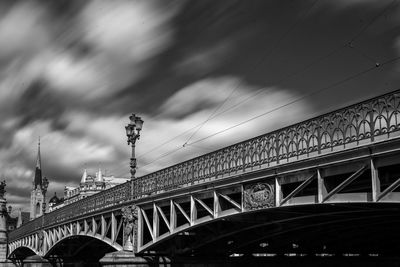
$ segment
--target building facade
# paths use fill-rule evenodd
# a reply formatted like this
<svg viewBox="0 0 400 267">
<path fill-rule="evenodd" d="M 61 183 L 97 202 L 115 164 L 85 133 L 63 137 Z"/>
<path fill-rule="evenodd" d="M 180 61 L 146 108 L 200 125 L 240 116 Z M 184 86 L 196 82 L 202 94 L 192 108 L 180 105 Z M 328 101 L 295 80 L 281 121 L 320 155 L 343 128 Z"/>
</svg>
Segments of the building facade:
<svg viewBox="0 0 400 267">
<path fill-rule="evenodd" d="M 49 205 L 49 210 L 50 212 L 59 208 L 66 205 L 70 204 L 79 200 L 100 192 L 104 190 L 126 182 L 130 178 L 118 178 L 111 175 L 104 175 L 100 168 L 94 175 L 88 173 L 86 169 L 85 169 L 82 175 L 81 180 L 78 186 L 65 186 L 64 190 L 64 194 L 63 198 L 58 198 L 55 196 L 50 200 Z"/>
</svg>

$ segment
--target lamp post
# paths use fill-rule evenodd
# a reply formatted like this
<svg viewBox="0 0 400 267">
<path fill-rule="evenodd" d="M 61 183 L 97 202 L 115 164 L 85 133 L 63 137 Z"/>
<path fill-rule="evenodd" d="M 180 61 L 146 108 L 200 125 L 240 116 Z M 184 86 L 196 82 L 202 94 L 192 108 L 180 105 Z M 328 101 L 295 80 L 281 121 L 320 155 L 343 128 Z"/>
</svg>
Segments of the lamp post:
<svg viewBox="0 0 400 267">
<path fill-rule="evenodd" d="M 132 152 L 131 154 L 130 165 L 131 181 L 135 179 L 136 167 L 135 146 L 136 140 L 138 140 L 140 136 L 140 132 L 142 128 L 143 124 L 143 120 L 139 117 L 134 114 L 133 114 L 128 118 L 130 119 L 130 123 L 126 126 L 125 125 L 126 132 L 128 145 L 131 144 Z"/>
<path fill-rule="evenodd" d="M 44 215 L 46 210 L 46 193 L 48 188 L 49 182 L 47 178 L 45 176 L 42 181 L 42 189 L 41 187 L 43 196 L 42 211 L 42 215 Z"/>
</svg>

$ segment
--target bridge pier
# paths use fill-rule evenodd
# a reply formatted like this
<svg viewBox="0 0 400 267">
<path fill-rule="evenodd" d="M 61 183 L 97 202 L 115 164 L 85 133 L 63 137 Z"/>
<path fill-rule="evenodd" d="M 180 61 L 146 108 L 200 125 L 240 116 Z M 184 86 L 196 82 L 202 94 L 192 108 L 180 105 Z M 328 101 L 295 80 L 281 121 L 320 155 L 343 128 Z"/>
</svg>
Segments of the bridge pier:
<svg viewBox="0 0 400 267">
<path fill-rule="evenodd" d="M 7 258 L 7 236 L 6 215 L 6 200 L 2 197 L 4 196 L 0 195 L 0 262 L 5 262 Z"/>
<path fill-rule="evenodd" d="M 23 260 L 23 266 L 26 267 L 50 267 L 53 265 L 46 259 L 45 259 L 38 255 L 33 255 L 35 256 L 30 256 Z"/>
<path fill-rule="evenodd" d="M 1 182 L 0 183 L 0 265 L 3 266 L 12 266 L 12 264 L 7 258 L 7 242 L 8 244 L 7 235 L 7 221 L 6 199 L 4 198 L 5 190 L 5 185 L 6 187 L 5 181 Z"/>
<path fill-rule="evenodd" d="M 141 267 L 147 267 L 151 266 L 149 262 L 144 258 L 140 257 L 137 257 L 133 252 L 127 251 L 117 251 L 115 252 L 109 253 L 104 256 L 104 257 L 100 259 L 100 262 L 102 266 L 117 267 L 126 267 L 130 266 Z"/>
</svg>

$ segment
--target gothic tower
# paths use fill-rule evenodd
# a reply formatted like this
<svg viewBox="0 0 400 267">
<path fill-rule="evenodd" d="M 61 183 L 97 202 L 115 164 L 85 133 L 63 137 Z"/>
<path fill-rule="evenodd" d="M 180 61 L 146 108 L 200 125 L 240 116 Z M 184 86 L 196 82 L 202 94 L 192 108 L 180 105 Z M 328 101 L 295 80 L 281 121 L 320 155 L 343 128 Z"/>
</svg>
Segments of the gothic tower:
<svg viewBox="0 0 400 267">
<path fill-rule="evenodd" d="M 41 216 L 43 212 L 42 207 L 43 209 L 44 198 L 42 184 L 42 173 L 41 166 L 40 145 L 40 140 L 39 138 L 38 145 L 38 151 L 36 165 L 35 170 L 35 174 L 33 182 L 33 187 L 31 193 L 30 214 L 30 219 L 32 220 L 36 218 Z"/>
</svg>

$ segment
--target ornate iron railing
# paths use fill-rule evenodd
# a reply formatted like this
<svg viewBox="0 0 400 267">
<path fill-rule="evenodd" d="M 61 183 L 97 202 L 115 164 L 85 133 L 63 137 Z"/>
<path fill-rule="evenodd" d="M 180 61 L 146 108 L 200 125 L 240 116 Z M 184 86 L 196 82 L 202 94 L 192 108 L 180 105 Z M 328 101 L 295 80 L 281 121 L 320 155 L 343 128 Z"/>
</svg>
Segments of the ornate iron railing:
<svg viewBox="0 0 400 267">
<path fill-rule="evenodd" d="M 211 178 L 215 179 L 221 177 L 247 171 L 256 168 L 266 167 L 286 161 L 296 160 L 300 158 L 313 156 L 333 150 L 337 148 L 353 145 L 357 145 L 361 142 L 372 142 L 377 138 L 384 135 L 389 136 L 400 129 L 400 90 L 347 107 L 259 136 L 218 150 L 141 177 L 137 181 L 139 190 L 134 192 L 133 197 L 139 197 L 157 192 L 170 190 L 181 186 L 200 182 Z"/>
<path fill-rule="evenodd" d="M 61 208 L 45 215 L 42 227 L 48 227 L 52 225 L 112 206 L 160 192 L 169 191 L 185 185 L 189 186 L 209 179 L 217 179 L 239 173 L 253 170 L 307 157 L 315 156 L 338 149 L 370 142 L 374 142 L 378 138 L 388 138 L 400 129 L 400 90 L 399 90 L 304 121 L 209 153 L 144 176 L 137 178 L 133 183 L 129 182 L 104 191 Z M 40 228 L 38 222 L 41 218 L 30 222 L 10 233 L 10 239 L 14 240 Z"/>
</svg>

